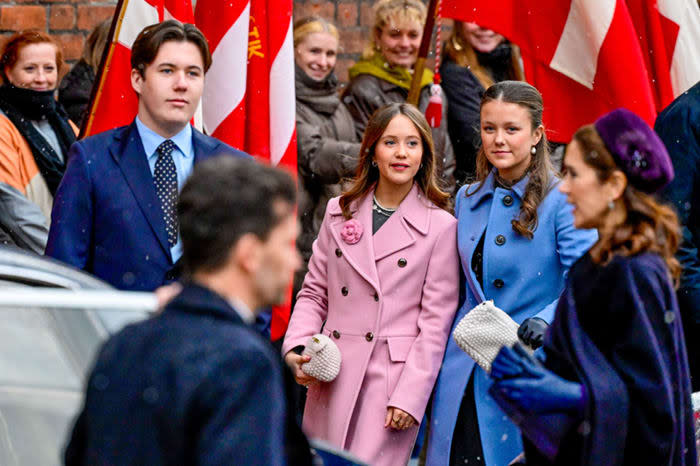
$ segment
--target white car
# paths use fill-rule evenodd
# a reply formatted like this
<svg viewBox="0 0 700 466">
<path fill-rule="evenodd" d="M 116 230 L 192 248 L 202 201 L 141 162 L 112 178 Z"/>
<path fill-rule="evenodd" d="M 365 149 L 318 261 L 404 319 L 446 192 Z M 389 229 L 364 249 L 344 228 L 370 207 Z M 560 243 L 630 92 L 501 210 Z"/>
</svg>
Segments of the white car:
<svg viewBox="0 0 700 466">
<path fill-rule="evenodd" d="M 62 454 L 73 419 L 82 404 L 85 377 L 89 370 L 96 351 L 104 339 L 127 323 L 145 318 L 157 305 L 153 293 L 116 292 L 111 286 L 87 274 L 50 259 L 6 247 L 0 247 L 0 365 L 0 466 L 62 465 Z"/>
</svg>

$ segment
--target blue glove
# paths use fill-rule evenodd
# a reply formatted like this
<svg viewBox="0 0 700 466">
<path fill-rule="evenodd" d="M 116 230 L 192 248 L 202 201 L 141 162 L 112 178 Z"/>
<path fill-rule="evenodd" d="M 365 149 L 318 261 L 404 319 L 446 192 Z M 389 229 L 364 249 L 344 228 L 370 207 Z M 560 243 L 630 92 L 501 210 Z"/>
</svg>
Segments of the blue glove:
<svg viewBox="0 0 700 466">
<path fill-rule="evenodd" d="M 536 349 L 542 346 L 544 335 L 549 325 L 543 319 L 536 317 L 532 317 L 524 320 L 518 329 L 517 334 L 519 338 L 524 344 L 529 345 L 532 349 Z"/>
<path fill-rule="evenodd" d="M 511 348 L 503 347 L 492 364 L 491 377 L 496 381 L 493 388 L 522 411 L 538 414 L 567 411 L 583 416 L 585 402 L 584 385 L 563 379 L 554 373 L 538 364 L 533 358 Z"/>
</svg>

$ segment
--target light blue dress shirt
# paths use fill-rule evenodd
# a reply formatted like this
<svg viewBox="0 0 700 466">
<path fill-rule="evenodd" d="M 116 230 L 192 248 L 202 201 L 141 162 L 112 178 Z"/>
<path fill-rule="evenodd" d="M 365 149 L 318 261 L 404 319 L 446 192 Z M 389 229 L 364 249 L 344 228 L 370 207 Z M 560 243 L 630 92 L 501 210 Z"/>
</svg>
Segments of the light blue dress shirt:
<svg viewBox="0 0 700 466">
<path fill-rule="evenodd" d="M 170 139 L 175 144 L 176 149 L 171 153 L 175 164 L 178 182 L 178 192 L 180 192 L 192 171 L 194 163 L 194 149 L 192 139 L 192 127 L 188 124 L 182 130 Z M 151 174 L 153 176 L 158 155 L 156 150 L 160 144 L 167 139 L 159 135 L 147 127 L 137 116 L 135 120 L 137 128 L 143 144 Z M 178 239 L 176 244 L 170 249 L 173 262 L 176 262 L 182 255 L 182 244 L 180 236 L 178 231 Z"/>
</svg>

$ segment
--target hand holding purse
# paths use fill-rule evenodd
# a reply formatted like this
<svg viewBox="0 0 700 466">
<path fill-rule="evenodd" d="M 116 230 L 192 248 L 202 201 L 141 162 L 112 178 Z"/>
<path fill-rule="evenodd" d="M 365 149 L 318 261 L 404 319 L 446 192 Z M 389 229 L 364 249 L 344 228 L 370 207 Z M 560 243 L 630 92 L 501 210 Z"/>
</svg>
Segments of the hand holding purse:
<svg viewBox="0 0 700 466">
<path fill-rule="evenodd" d="M 322 334 L 316 334 L 309 339 L 302 353 L 302 356 L 307 355 L 311 357 L 310 361 L 301 365 L 301 369 L 304 373 L 317 379 L 323 382 L 331 382 L 336 378 L 340 370 L 341 362 L 341 356 L 340 351 L 336 344 L 327 336 Z"/>
<path fill-rule="evenodd" d="M 481 303 L 469 311 L 458 324 L 453 332 L 453 336 L 458 346 L 470 356 L 483 369 L 488 373 L 491 369 L 491 364 L 503 346 L 511 346 L 518 341 L 517 333 L 519 325 L 507 314 L 502 310 L 494 305 L 493 300 L 489 300 Z"/>
</svg>

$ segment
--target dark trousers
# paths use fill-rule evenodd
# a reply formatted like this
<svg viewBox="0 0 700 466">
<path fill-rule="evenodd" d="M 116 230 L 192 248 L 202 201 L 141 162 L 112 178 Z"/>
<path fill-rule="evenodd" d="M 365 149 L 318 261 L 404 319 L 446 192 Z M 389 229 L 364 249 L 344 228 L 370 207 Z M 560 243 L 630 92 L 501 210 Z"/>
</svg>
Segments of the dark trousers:
<svg viewBox="0 0 700 466">
<path fill-rule="evenodd" d="M 478 423 L 474 393 L 474 377 L 472 372 L 462 400 L 453 435 L 450 457 L 450 465 L 457 466 L 470 465 L 485 466 L 482 446 Z"/>
</svg>

